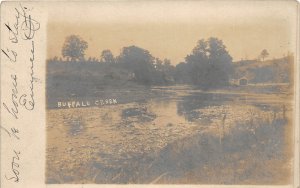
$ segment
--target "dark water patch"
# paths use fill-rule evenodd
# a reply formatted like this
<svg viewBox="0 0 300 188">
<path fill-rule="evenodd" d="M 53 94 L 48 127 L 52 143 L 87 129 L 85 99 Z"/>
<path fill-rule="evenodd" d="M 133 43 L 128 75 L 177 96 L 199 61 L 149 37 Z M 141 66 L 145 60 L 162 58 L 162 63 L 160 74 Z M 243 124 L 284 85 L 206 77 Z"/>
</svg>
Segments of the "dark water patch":
<svg viewBox="0 0 300 188">
<path fill-rule="evenodd" d="M 193 93 L 192 95 L 184 96 L 178 100 L 177 105 L 177 111 L 178 115 L 181 115 L 185 117 L 188 121 L 192 121 L 197 120 L 202 118 L 201 113 L 197 111 L 197 110 L 213 106 L 220 106 L 226 104 L 233 103 L 236 99 L 237 95 L 233 94 L 229 94 L 211 93 Z"/>
<path fill-rule="evenodd" d="M 122 113 L 122 117 L 123 119 L 134 118 L 138 120 L 138 121 L 145 122 L 153 121 L 156 117 L 156 114 L 150 112 L 146 106 L 141 106 L 143 107 L 135 108 L 128 108 L 123 110 Z"/>
<path fill-rule="evenodd" d="M 260 103 L 258 104 L 252 104 L 257 107 L 261 110 L 265 111 L 269 111 L 273 109 L 274 107 L 274 106 L 267 104 Z"/>
</svg>

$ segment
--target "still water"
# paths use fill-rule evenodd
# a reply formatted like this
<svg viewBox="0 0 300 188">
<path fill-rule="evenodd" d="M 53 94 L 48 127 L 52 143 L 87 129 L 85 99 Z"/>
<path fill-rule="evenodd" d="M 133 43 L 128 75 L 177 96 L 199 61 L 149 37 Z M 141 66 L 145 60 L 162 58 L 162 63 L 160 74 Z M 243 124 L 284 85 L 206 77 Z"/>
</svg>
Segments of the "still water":
<svg viewBox="0 0 300 188">
<path fill-rule="evenodd" d="M 283 173 L 290 173 L 285 167 L 289 162 L 288 142 L 285 138 L 290 126 L 289 118 L 292 108 L 285 96 L 277 94 L 251 94 L 231 93 L 222 91 L 214 92 L 205 92 L 197 90 L 168 87 L 166 88 L 153 88 L 146 92 L 155 94 L 150 97 L 142 98 L 138 100 L 126 101 L 119 97 L 119 104 L 97 107 L 64 109 L 49 109 L 47 113 L 47 183 L 140 183 L 144 184 L 153 183 L 195 183 L 234 184 L 260 183 L 265 184 L 276 182 L 280 183 L 286 181 L 279 175 Z M 131 93 L 133 99 L 136 93 Z"/>
</svg>

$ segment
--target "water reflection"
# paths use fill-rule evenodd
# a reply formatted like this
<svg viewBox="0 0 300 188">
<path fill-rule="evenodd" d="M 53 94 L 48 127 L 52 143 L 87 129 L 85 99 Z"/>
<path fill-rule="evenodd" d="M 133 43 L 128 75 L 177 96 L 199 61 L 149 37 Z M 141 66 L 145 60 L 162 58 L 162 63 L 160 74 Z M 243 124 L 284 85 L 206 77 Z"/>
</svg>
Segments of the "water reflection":
<svg viewBox="0 0 300 188">
<path fill-rule="evenodd" d="M 177 99 L 177 114 L 186 118 L 186 120 L 190 122 L 199 120 L 204 118 L 201 117 L 202 113 L 197 110 L 206 108 L 230 105 L 251 105 L 260 109 L 264 111 L 280 111 L 280 108 L 286 108 L 286 105 L 284 101 L 277 98 L 268 97 L 267 99 L 263 96 L 259 95 L 255 96 L 251 95 L 239 94 L 214 93 L 208 93 L 194 92 L 188 95 L 183 96 Z M 165 100 L 169 102 L 171 100 Z"/>
<path fill-rule="evenodd" d="M 239 183 L 247 180 L 246 176 L 255 177 L 257 173 L 263 178 L 268 178 L 260 174 L 274 173 L 271 167 L 277 165 L 282 166 L 287 160 L 284 151 L 284 129 L 287 122 L 287 114 L 292 108 L 276 95 L 251 95 L 220 93 L 207 93 L 191 91 L 182 94 L 151 98 L 142 101 L 110 106 L 88 108 L 49 110 L 48 115 L 48 144 L 52 149 L 48 151 L 47 161 L 48 183 L 72 183 L 76 182 L 93 183 L 183 183 L 185 177 L 189 182 L 220 183 Z M 256 164 L 260 164 L 261 168 L 251 168 Z M 264 182 L 275 180 L 270 178 Z M 268 166 L 264 165 L 268 159 Z M 58 172 L 63 175 L 58 177 Z M 214 169 L 223 169 L 218 171 Z"/>
</svg>

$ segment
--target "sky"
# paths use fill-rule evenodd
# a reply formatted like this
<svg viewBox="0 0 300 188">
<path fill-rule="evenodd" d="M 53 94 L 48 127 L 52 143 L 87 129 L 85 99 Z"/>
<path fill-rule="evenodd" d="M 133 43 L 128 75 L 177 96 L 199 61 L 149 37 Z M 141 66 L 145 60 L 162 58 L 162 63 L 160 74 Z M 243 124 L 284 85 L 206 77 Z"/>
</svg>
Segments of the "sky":
<svg viewBox="0 0 300 188">
<path fill-rule="evenodd" d="M 255 59 L 263 49 L 267 49 L 271 58 L 281 57 L 288 52 L 295 53 L 296 43 L 296 25 L 297 11 L 296 2 L 287 0 L 265 1 L 226 0 L 224 1 L 110 1 L 82 3 L 79 2 L 70 4 L 68 7 L 60 6 L 58 2 L 52 5 L 51 10 L 48 15 L 47 40 L 48 47 L 47 52 L 48 59 L 55 56 L 61 57 L 61 50 L 66 37 L 73 34 L 78 35 L 83 39 L 88 42 L 89 47 L 86 51 L 86 57 L 94 57 L 99 58 L 102 50 L 110 49 L 115 56 L 119 55 L 122 48 L 128 46 L 134 45 L 148 50 L 155 57 L 162 59 L 166 58 L 171 60 L 172 64 L 176 64 L 183 61 L 196 45 L 198 40 L 212 37 L 216 37 L 222 40 L 234 61 L 245 59 Z"/>
</svg>

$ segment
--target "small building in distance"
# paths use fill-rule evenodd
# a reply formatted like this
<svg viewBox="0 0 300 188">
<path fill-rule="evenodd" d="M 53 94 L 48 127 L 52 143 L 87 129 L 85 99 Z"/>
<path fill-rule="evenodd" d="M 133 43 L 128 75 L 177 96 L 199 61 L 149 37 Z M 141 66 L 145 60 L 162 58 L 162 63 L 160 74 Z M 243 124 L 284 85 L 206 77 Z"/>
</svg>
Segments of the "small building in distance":
<svg viewBox="0 0 300 188">
<path fill-rule="evenodd" d="M 248 83 L 248 79 L 246 77 L 242 77 L 244 78 L 239 79 L 239 85 L 242 86 L 246 86 Z"/>
</svg>

